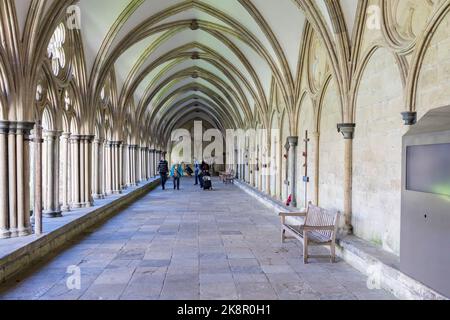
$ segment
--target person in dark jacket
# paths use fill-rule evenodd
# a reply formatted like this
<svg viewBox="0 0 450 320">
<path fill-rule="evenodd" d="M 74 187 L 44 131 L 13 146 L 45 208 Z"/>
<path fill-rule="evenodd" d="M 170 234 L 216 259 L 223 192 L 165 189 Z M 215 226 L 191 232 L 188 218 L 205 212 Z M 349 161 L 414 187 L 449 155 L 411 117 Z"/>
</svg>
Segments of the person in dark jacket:
<svg viewBox="0 0 450 320">
<path fill-rule="evenodd" d="M 166 183 L 168 178 L 169 168 L 168 162 L 166 161 L 164 157 L 162 157 L 158 167 L 159 175 L 160 173 L 162 189 L 165 190 Z"/>
</svg>

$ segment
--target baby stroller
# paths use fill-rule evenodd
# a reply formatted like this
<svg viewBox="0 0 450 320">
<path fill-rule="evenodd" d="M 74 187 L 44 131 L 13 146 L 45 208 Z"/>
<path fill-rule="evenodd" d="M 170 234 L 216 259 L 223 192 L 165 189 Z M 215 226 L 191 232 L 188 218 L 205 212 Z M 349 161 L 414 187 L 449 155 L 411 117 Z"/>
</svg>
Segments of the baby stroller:
<svg viewBox="0 0 450 320">
<path fill-rule="evenodd" d="M 205 175 L 204 177 L 203 175 L 203 183 L 204 181 L 203 187 L 205 191 L 208 190 L 212 190 L 212 181 L 210 176 L 209 175 Z"/>
</svg>

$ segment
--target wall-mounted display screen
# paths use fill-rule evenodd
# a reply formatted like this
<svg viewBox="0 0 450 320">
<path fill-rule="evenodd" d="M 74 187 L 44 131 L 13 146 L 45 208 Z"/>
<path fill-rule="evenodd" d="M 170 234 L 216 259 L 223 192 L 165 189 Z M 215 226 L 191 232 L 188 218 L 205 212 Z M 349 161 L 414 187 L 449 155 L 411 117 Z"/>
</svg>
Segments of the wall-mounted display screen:
<svg viewBox="0 0 450 320">
<path fill-rule="evenodd" d="M 412 191 L 437 194 L 441 195 L 450 196 L 450 144 L 436 144 L 434 145 L 424 145 L 407 147 L 407 158 L 406 186 L 407 190 Z"/>
</svg>

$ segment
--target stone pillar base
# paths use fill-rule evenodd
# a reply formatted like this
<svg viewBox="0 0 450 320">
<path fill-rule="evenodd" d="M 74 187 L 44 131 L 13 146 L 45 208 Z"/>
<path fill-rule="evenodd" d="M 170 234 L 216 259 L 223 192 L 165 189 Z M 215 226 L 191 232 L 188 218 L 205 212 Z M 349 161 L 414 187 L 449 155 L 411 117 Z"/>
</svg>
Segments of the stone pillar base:
<svg viewBox="0 0 450 320">
<path fill-rule="evenodd" d="M 70 212 L 71 210 L 70 206 L 66 205 L 68 206 L 62 206 L 61 209 L 62 212 Z"/>
<path fill-rule="evenodd" d="M 78 204 L 71 204 L 71 209 L 78 209 L 82 208 L 82 204 L 80 203 L 76 203 Z"/>
<path fill-rule="evenodd" d="M 344 226 L 339 230 L 341 234 L 346 236 L 351 235 L 353 235 L 354 231 L 354 229 L 352 225 L 346 225 Z"/>
<path fill-rule="evenodd" d="M 59 218 L 63 216 L 61 211 L 44 211 L 43 214 L 44 217 L 49 218 Z"/>
<path fill-rule="evenodd" d="M 0 239 L 4 239 L 11 238 L 11 232 L 8 230 L 0 230 Z"/>
<path fill-rule="evenodd" d="M 18 235 L 19 237 L 23 237 L 28 236 L 32 234 L 32 228 L 30 227 L 20 230 L 18 230 Z"/>
<path fill-rule="evenodd" d="M 95 200 L 100 200 L 105 198 L 105 196 L 101 194 L 94 194 L 93 197 Z"/>
<path fill-rule="evenodd" d="M 122 191 L 118 190 L 120 191 L 113 191 L 112 194 L 115 195 L 121 195 L 122 193 Z"/>
<path fill-rule="evenodd" d="M 90 208 L 94 205 L 93 204 L 92 202 L 87 202 L 82 204 L 82 208 Z"/>
</svg>

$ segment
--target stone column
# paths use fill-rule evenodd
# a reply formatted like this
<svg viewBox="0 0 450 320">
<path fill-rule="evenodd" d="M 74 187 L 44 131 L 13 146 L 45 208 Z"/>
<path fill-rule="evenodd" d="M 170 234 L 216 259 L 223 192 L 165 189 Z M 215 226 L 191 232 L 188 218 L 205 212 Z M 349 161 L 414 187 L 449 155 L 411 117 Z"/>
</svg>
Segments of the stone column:
<svg viewBox="0 0 450 320">
<path fill-rule="evenodd" d="M 72 183 L 71 189 L 72 193 L 71 200 L 71 208 L 76 209 L 81 208 L 80 185 L 80 135 L 73 135 L 70 137 L 71 147 L 71 185 Z"/>
<path fill-rule="evenodd" d="M 137 146 L 135 145 L 130 145 L 129 148 L 129 171 L 130 181 L 129 183 L 130 187 L 135 187 L 137 184 L 136 177 L 136 154 Z"/>
<path fill-rule="evenodd" d="M 127 144 L 123 144 L 122 147 L 122 188 L 125 189 L 128 187 L 129 183 L 129 168 L 128 170 L 129 160 L 128 158 L 129 154 L 129 147 Z"/>
<path fill-rule="evenodd" d="M 117 142 L 111 142 L 111 188 L 112 194 L 117 194 L 118 189 L 117 182 L 118 161 L 117 156 L 118 158 L 117 149 Z"/>
<path fill-rule="evenodd" d="M 11 234 L 9 221 L 8 198 L 8 147 L 8 141 L 9 125 L 4 122 L 0 122 L 0 239 L 10 238 Z"/>
<path fill-rule="evenodd" d="M 124 184 L 123 181 L 124 172 L 123 169 L 123 142 L 120 142 L 118 146 L 118 163 L 119 161 L 118 170 L 118 184 L 120 193 L 122 193 Z"/>
<path fill-rule="evenodd" d="M 161 152 L 159 150 L 155 150 L 155 167 L 156 175 L 154 176 L 158 176 L 159 175 L 159 171 L 158 169 L 160 168 L 158 168 L 161 157 Z"/>
<path fill-rule="evenodd" d="M 120 194 L 122 193 L 121 184 L 121 174 L 120 176 L 121 168 L 121 162 L 120 158 L 121 146 L 122 142 L 115 141 L 117 142 L 111 142 L 112 150 L 112 160 L 113 158 L 112 165 L 112 190 L 113 194 Z"/>
<path fill-rule="evenodd" d="M 156 176 L 155 159 L 156 158 L 155 154 L 155 150 L 153 149 L 151 149 L 150 152 L 150 166 L 151 178 L 157 177 Z"/>
<path fill-rule="evenodd" d="M 42 127 L 40 121 L 35 125 L 34 136 L 34 199 L 34 208 L 33 212 L 34 214 L 35 234 L 39 236 L 43 233 L 43 221 L 42 194 L 43 186 L 42 163 L 42 145 L 44 141 L 42 138 Z"/>
<path fill-rule="evenodd" d="M 353 179 L 352 175 L 353 165 L 353 144 L 354 134 L 356 126 L 355 124 L 344 123 L 338 125 L 338 131 L 343 134 L 345 142 L 344 165 L 345 163 L 344 180 L 344 208 L 345 224 L 343 232 L 347 234 L 353 234 L 352 217 L 352 185 Z"/>
<path fill-rule="evenodd" d="M 70 137 L 70 133 L 63 133 L 60 140 L 61 146 L 61 158 L 62 156 L 61 163 L 62 167 L 61 169 L 62 177 L 61 175 L 62 189 L 62 204 L 61 211 L 64 212 L 70 211 L 70 206 L 69 201 L 70 197 L 69 190 L 70 190 L 69 185 L 69 167 L 70 157 L 69 159 L 70 151 L 70 146 L 69 141 Z"/>
<path fill-rule="evenodd" d="M 17 125 L 16 139 L 17 149 L 17 203 L 18 225 L 18 236 L 26 236 L 32 233 L 30 214 L 30 154 L 29 149 L 30 137 L 29 139 L 30 133 L 34 126 L 34 123 L 24 122 L 18 122 Z"/>
<path fill-rule="evenodd" d="M 112 144 L 109 140 L 105 145 L 105 181 L 106 185 L 105 187 L 106 195 L 112 195 L 113 193 L 112 178 Z"/>
<path fill-rule="evenodd" d="M 104 198 L 108 195 L 107 192 L 107 185 L 108 187 L 107 180 L 107 161 L 108 154 L 107 156 L 108 146 L 108 141 L 105 139 L 102 146 L 102 151 L 103 155 L 102 160 L 102 186 L 103 198 Z"/>
<path fill-rule="evenodd" d="M 290 185 L 289 191 L 292 196 L 292 206 L 295 207 L 297 206 L 297 149 L 299 137 L 288 137 L 289 149 L 289 187 Z"/>
<path fill-rule="evenodd" d="M 104 199 L 103 182 L 103 167 L 104 161 L 103 157 L 104 151 L 103 153 L 104 140 L 102 139 L 96 138 L 93 143 L 93 199 Z"/>
<path fill-rule="evenodd" d="M 17 166 L 16 143 L 16 124 L 6 123 L 7 126 L 9 126 L 8 143 L 8 186 L 9 192 L 9 221 L 10 227 L 11 237 L 18 237 L 18 227 L 17 204 Z"/>
<path fill-rule="evenodd" d="M 319 185 L 320 181 L 319 177 L 320 177 L 319 171 L 320 165 L 320 134 L 319 132 L 315 132 L 311 134 L 311 141 L 313 142 L 313 146 L 315 151 L 314 168 L 314 204 L 318 206 L 319 206 Z"/>
<path fill-rule="evenodd" d="M 46 155 L 46 171 L 43 172 L 44 176 L 43 177 L 44 186 L 46 189 L 45 196 L 46 196 L 43 214 L 48 218 L 53 218 L 62 217 L 59 199 L 59 173 L 60 175 L 59 166 L 59 141 L 61 133 L 57 131 L 44 131 L 44 139 Z"/>
<path fill-rule="evenodd" d="M 94 205 L 92 187 L 92 143 L 94 139 L 94 136 L 90 135 L 83 136 L 84 152 L 84 159 L 81 159 L 81 161 L 84 161 L 84 201 L 84 207 L 91 207 Z"/>
</svg>

